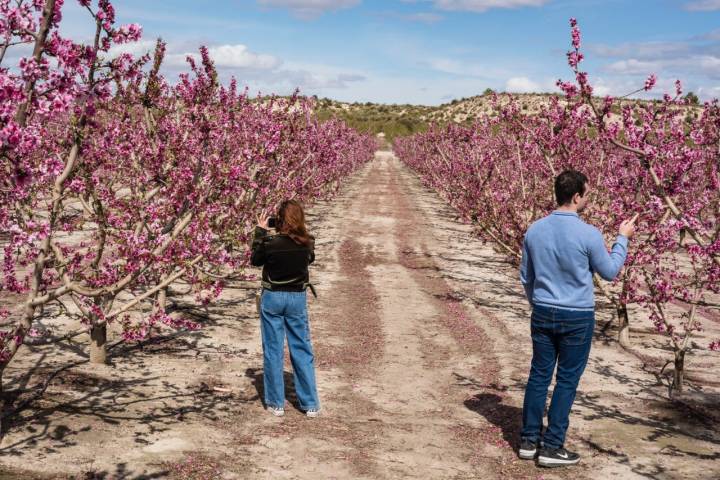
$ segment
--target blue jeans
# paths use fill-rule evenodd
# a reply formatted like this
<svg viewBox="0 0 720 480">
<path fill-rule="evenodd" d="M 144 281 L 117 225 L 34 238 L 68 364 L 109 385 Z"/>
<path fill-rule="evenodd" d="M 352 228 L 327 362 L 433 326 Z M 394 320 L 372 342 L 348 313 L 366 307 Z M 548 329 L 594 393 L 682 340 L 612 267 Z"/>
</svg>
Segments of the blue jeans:
<svg viewBox="0 0 720 480">
<path fill-rule="evenodd" d="M 313 351 L 310 338 L 306 292 L 288 292 L 263 290 L 260 309 L 264 367 L 264 403 L 269 407 L 284 408 L 285 402 L 284 379 L 284 341 L 287 333 L 289 351 L 293 368 L 295 388 L 300 407 L 302 410 L 319 409 L 319 403 L 316 385 Z"/>
<path fill-rule="evenodd" d="M 594 331 L 595 319 L 593 311 L 574 311 L 551 307 L 534 306 L 531 320 L 531 331 L 533 346 L 533 354 L 530 373 L 524 398 L 522 439 L 532 442 L 541 441 L 544 446 L 553 449 L 563 447 L 569 422 L 569 414 L 576 395 L 577 386 L 587 364 Z M 548 415 L 548 426 L 544 434 L 541 434 L 548 390 L 557 363 L 556 382 Z"/>
</svg>

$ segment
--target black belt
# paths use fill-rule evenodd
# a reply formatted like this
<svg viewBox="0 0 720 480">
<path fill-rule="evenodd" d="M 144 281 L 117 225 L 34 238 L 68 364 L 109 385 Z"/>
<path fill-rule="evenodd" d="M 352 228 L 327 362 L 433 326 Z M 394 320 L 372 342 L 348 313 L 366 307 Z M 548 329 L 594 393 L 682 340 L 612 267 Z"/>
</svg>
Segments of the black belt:
<svg viewBox="0 0 720 480">
<path fill-rule="evenodd" d="M 305 282 L 302 278 L 298 278 L 286 281 L 279 282 L 273 281 L 268 277 L 268 280 L 261 280 L 261 287 L 270 291 L 277 291 L 276 288 L 279 287 L 298 287 L 301 289 L 298 291 L 305 291 L 309 288 L 316 299 L 317 295 L 315 288 L 313 284 L 309 282 Z"/>
</svg>

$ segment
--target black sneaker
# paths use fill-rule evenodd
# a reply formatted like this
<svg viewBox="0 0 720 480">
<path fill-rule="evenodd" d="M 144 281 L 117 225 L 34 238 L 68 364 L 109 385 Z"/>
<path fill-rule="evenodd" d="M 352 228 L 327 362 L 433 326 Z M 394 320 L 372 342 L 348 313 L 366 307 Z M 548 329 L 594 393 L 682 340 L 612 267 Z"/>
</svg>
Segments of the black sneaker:
<svg viewBox="0 0 720 480">
<path fill-rule="evenodd" d="M 519 458 L 527 460 L 532 460 L 536 457 L 538 448 L 537 447 L 537 442 L 532 442 L 528 440 L 522 439 L 519 449 Z"/>
<path fill-rule="evenodd" d="M 564 448 L 553 449 L 545 447 L 546 448 L 541 448 L 538 458 L 538 465 L 545 467 L 557 467 L 577 464 L 580 460 L 580 456 L 578 454 L 569 451 Z"/>
</svg>

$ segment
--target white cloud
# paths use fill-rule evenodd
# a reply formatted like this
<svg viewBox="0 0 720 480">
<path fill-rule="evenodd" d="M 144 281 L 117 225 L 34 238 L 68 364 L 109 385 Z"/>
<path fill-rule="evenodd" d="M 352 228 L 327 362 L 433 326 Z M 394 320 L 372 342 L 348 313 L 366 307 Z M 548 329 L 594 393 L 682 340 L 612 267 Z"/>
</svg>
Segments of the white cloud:
<svg viewBox="0 0 720 480">
<path fill-rule="evenodd" d="M 639 75 L 652 73 L 660 69 L 662 61 L 647 61 L 630 58 L 631 59 L 622 60 L 614 62 L 604 67 L 604 70 L 615 73 L 624 74 L 639 74 Z"/>
<path fill-rule="evenodd" d="M 642 89 L 645 79 L 644 75 L 635 77 L 595 77 L 590 79 L 594 89 L 594 95 L 600 96 L 604 96 L 608 95 L 616 97 L 624 96 L 634 92 L 631 98 L 656 99 L 661 98 L 665 92 L 675 96 L 675 85 L 676 77 L 668 76 L 659 77 L 655 86 L 651 91 L 647 92 L 643 91 L 637 92 L 638 89 Z M 683 90 L 686 92 L 693 90 L 697 93 L 699 93 L 697 89 L 704 90 L 695 82 L 687 83 L 683 81 Z"/>
<path fill-rule="evenodd" d="M 260 54 L 249 51 L 245 45 L 238 44 L 234 45 L 221 45 L 208 47 L 209 54 L 218 69 L 233 69 L 257 71 L 272 70 L 280 66 L 282 62 L 272 55 Z M 167 66 L 179 68 L 183 68 L 187 66 L 186 57 L 191 56 L 199 60 L 200 56 L 199 52 L 179 52 L 177 53 L 169 53 L 166 57 L 165 62 Z"/>
<path fill-rule="evenodd" d="M 349 88 L 353 84 L 367 80 L 366 76 L 361 72 L 350 69 L 318 64 L 305 64 L 293 62 L 284 62 L 275 56 L 251 52 L 245 45 L 215 45 L 207 48 L 218 71 L 221 81 L 225 82 L 235 76 L 241 85 L 247 85 L 252 92 L 288 94 L 299 88 L 303 94 L 329 94 L 328 90 L 340 90 Z M 189 55 L 199 61 L 201 55 L 196 52 L 185 53 L 185 49 L 179 46 L 170 44 L 168 48 L 164 69 L 170 82 L 174 82 L 176 73 L 189 71 L 186 59 Z"/>
<path fill-rule="evenodd" d="M 659 58 L 674 55 L 686 54 L 691 50 L 691 46 L 686 42 L 640 42 L 636 43 L 624 43 L 616 46 L 600 45 L 591 46 L 592 53 L 605 57 L 629 57 L 649 59 L 654 58 Z"/>
<path fill-rule="evenodd" d="M 351 83 L 365 81 L 366 77 L 363 73 L 346 69 L 326 65 L 291 62 L 288 62 L 283 69 L 278 69 L 274 79 L 268 79 L 264 81 L 280 85 L 284 85 L 286 89 L 293 89 L 299 86 L 304 93 L 319 93 L 326 89 L 347 89 Z"/>
<path fill-rule="evenodd" d="M 720 29 L 716 29 L 714 30 L 709 32 L 699 37 L 701 40 L 716 41 L 720 40 Z"/>
<path fill-rule="evenodd" d="M 289 9 L 292 13 L 301 18 L 306 19 L 311 19 L 316 17 L 327 11 L 331 11 L 353 7 L 360 4 L 361 0 L 257 0 L 260 5 L 271 7 L 285 8 Z"/>
<path fill-rule="evenodd" d="M 462 11 L 483 12 L 495 8 L 503 8 L 540 7 L 547 3 L 550 0 L 434 0 L 434 5 L 438 8 L 443 10 Z"/>
<path fill-rule="evenodd" d="M 114 45 L 108 52 L 108 57 L 114 58 L 123 53 L 128 53 L 132 55 L 136 58 L 138 58 L 148 53 L 154 52 L 156 46 L 156 42 L 151 40 L 141 40 L 134 42 Z"/>
<path fill-rule="evenodd" d="M 712 88 L 720 81 L 720 29 L 677 41 L 663 41 L 623 43 L 615 46 L 599 45 L 591 47 L 593 53 L 602 57 L 612 58 L 613 61 L 600 67 L 598 73 L 606 74 L 607 91 L 612 95 L 624 94 L 641 88 L 645 78 L 650 74 L 655 74 L 659 77 L 656 87 L 650 92 L 638 95 L 644 98 L 656 98 L 666 92 L 674 93 L 674 79 L 682 80 L 686 91 L 693 90 L 705 99 L 718 92 Z M 596 93 L 602 94 L 597 88 Z"/>
<path fill-rule="evenodd" d="M 720 58 L 715 56 L 708 55 L 704 55 L 695 59 L 700 68 L 710 74 L 717 77 L 720 73 Z"/>
<path fill-rule="evenodd" d="M 720 10 L 720 0 L 697 0 L 685 4 L 684 9 L 691 11 L 709 11 Z"/>
<path fill-rule="evenodd" d="M 698 89 L 697 94 L 702 97 L 716 98 L 720 98 L 720 86 L 704 87 L 700 86 Z"/>
<path fill-rule="evenodd" d="M 318 64 L 304 64 L 284 61 L 272 55 L 253 52 L 245 45 L 239 44 L 209 45 L 208 52 L 218 71 L 221 81 L 226 82 L 233 76 L 243 85 L 248 85 L 253 92 L 288 94 L 299 88 L 304 94 L 328 94 L 327 90 L 335 90 L 348 89 L 350 85 L 368 80 L 364 73 L 351 69 Z M 170 83 L 175 82 L 179 73 L 189 71 L 187 57 L 193 57 L 199 64 L 200 54 L 191 42 L 168 43 L 162 69 Z M 109 55 L 114 57 L 122 53 L 130 53 L 137 57 L 155 50 L 155 41 L 143 40 L 135 43 L 120 45 L 110 50 Z"/>
<path fill-rule="evenodd" d="M 221 68 L 225 67 L 230 68 L 247 68 L 263 70 L 272 69 L 278 67 L 281 61 L 272 55 L 258 54 L 249 51 L 245 45 L 239 45 L 225 45 L 210 47 L 209 52 L 216 65 Z"/>
<path fill-rule="evenodd" d="M 527 93 L 538 92 L 542 91 L 541 86 L 537 83 L 533 81 L 526 77 L 513 77 L 508 79 L 505 86 L 505 90 L 508 92 L 519 93 Z"/>
<path fill-rule="evenodd" d="M 614 62 L 604 67 L 604 70 L 612 73 L 628 75 L 647 75 L 651 73 L 668 72 L 691 72 L 703 74 L 715 79 L 720 78 L 720 57 L 711 55 L 692 55 L 694 56 L 665 58 L 666 59 L 644 60 L 631 58 Z"/>
<path fill-rule="evenodd" d="M 608 95 L 617 97 L 622 96 L 634 91 L 643 86 L 644 82 L 642 79 L 637 82 L 629 78 L 622 79 L 614 78 L 594 77 L 590 79 L 593 87 L 593 94 L 600 97 L 608 96 Z M 656 93 L 661 90 L 656 89 Z"/>
</svg>

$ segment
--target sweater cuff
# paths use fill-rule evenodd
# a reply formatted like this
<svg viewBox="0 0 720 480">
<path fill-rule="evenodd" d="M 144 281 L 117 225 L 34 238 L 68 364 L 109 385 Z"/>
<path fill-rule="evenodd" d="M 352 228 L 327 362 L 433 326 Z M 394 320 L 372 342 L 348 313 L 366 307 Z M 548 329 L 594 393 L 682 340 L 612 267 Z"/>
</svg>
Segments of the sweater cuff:
<svg viewBox="0 0 720 480">
<path fill-rule="evenodd" d="M 625 236 L 621 234 L 619 234 L 616 239 L 616 243 L 622 245 L 627 250 L 628 243 L 629 241 L 628 237 Z"/>
</svg>

